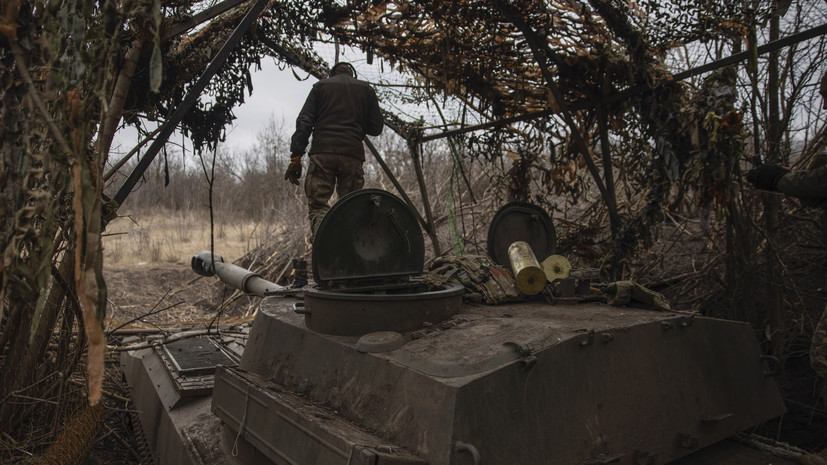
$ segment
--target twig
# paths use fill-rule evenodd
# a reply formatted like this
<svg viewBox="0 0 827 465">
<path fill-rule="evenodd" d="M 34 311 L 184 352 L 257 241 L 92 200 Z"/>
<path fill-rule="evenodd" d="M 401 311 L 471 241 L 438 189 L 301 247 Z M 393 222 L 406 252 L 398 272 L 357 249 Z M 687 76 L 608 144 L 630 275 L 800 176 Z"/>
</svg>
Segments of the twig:
<svg viewBox="0 0 827 465">
<path fill-rule="evenodd" d="M 146 317 L 154 315 L 173 308 L 183 303 L 183 301 L 174 304 L 157 310 L 156 309 L 165 298 L 172 292 L 168 290 L 160 300 L 154 305 L 150 311 L 144 314 L 138 316 L 120 325 L 114 329 L 107 332 L 107 336 L 120 329 L 130 324 L 140 320 Z"/>
<path fill-rule="evenodd" d="M 103 181 L 106 182 L 128 161 L 149 141 L 154 139 L 157 134 L 164 126 L 160 125 L 155 130 L 150 133 L 134 147 L 103 176 Z"/>
<path fill-rule="evenodd" d="M 291 255 L 286 262 L 285 266 L 283 268 L 277 277 L 275 282 L 278 283 L 282 278 L 291 264 L 294 257 L 294 255 Z"/>
<path fill-rule="evenodd" d="M 18 451 L 23 453 L 32 458 L 33 454 L 17 446 L 18 442 L 6 432 L 3 432 L 2 435 L 4 438 L 10 442 L 11 447 Z"/>
<path fill-rule="evenodd" d="M 130 399 L 110 392 L 103 389 L 102 393 L 108 397 L 126 403 L 130 402 Z M 68 379 L 69 382 L 78 386 L 84 388 L 86 387 L 84 383 L 71 379 Z"/>
<path fill-rule="evenodd" d="M 689 278 L 695 278 L 704 276 L 706 273 L 706 271 L 702 271 L 698 272 L 691 272 L 685 273 L 668 278 L 656 281 L 648 282 L 644 284 L 647 288 L 654 289 L 661 287 L 669 286 Z"/>
<path fill-rule="evenodd" d="M 131 351 L 155 347 L 161 346 L 176 341 L 197 336 L 215 334 L 219 334 L 220 329 L 204 329 L 202 330 L 196 330 L 177 333 L 167 338 L 158 341 L 144 342 L 122 347 L 110 347 L 110 350 L 117 352 L 126 351 Z"/>
<path fill-rule="evenodd" d="M 142 457 L 114 430 L 108 425 L 106 425 L 107 429 L 109 430 L 107 434 L 113 435 L 132 455 L 137 461 L 141 461 Z"/>
<path fill-rule="evenodd" d="M 0 400 L 0 405 L 4 403 L 9 399 L 14 396 L 22 397 L 18 393 L 26 391 L 33 388 L 38 385 L 56 376 L 58 373 L 52 373 L 47 376 L 38 380 L 33 383 L 18 390 L 10 393 L 7 396 Z"/>
<path fill-rule="evenodd" d="M 669 211 L 664 209 L 663 213 L 670 219 L 675 226 L 679 230 L 683 233 L 691 236 L 693 234 L 686 230 L 684 226 L 678 223 Z"/>
<path fill-rule="evenodd" d="M 732 437 L 732 439 L 755 449 L 769 453 L 777 457 L 789 459 L 796 459 L 801 456 L 807 454 L 807 452 L 792 445 L 770 440 L 754 434 L 749 434 L 739 433 Z"/>
<path fill-rule="evenodd" d="M 114 330 L 110 331 L 106 334 L 109 336 L 116 335 L 114 336 L 129 335 L 154 334 L 162 333 L 164 330 L 160 328 L 121 328 Z"/>
<path fill-rule="evenodd" d="M 23 399 L 28 400 L 36 401 L 40 403 L 46 403 L 54 405 L 60 404 L 56 401 L 49 400 L 45 399 L 32 397 L 14 393 L 11 397 Z"/>
<path fill-rule="evenodd" d="M 132 408 L 125 408 L 111 407 L 107 407 L 107 411 L 110 412 L 115 412 L 126 413 L 130 414 L 139 412 L 136 409 Z"/>
</svg>

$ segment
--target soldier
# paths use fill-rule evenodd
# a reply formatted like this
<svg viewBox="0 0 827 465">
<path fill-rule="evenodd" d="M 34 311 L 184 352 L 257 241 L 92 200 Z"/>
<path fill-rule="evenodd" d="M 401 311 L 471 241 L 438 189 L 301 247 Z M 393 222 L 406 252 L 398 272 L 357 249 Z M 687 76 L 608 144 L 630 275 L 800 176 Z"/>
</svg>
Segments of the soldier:
<svg viewBox="0 0 827 465">
<path fill-rule="evenodd" d="M 757 188 L 772 191 L 776 191 L 802 199 L 802 205 L 820 207 L 822 211 L 821 223 L 824 234 L 823 243 L 827 246 L 827 154 L 822 154 L 816 161 L 811 168 L 805 171 L 792 171 L 778 164 L 771 164 L 763 165 L 749 171 L 746 176 L 747 180 Z M 814 331 L 810 353 L 812 367 L 817 374 L 827 380 L 827 307 Z M 827 110 L 827 72 L 821 78 L 820 91 L 823 101 L 823 108 Z"/>
<path fill-rule="evenodd" d="M 302 158 L 312 133 L 312 141 L 309 151 L 309 164 L 304 186 L 308 201 L 308 213 L 312 242 L 319 224 L 329 208 L 328 204 L 335 188 L 339 198 L 364 186 L 363 164 L 365 159 L 363 141 L 367 135 L 378 136 L 384 125 L 376 94 L 367 82 L 356 79 L 355 69 L 350 63 L 340 62 L 332 66 L 328 78 L 320 80 L 313 86 L 296 121 L 296 128 L 291 140 L 291 161 L 283 178 L 298 186 L 302 171 Z"/>
</svg>

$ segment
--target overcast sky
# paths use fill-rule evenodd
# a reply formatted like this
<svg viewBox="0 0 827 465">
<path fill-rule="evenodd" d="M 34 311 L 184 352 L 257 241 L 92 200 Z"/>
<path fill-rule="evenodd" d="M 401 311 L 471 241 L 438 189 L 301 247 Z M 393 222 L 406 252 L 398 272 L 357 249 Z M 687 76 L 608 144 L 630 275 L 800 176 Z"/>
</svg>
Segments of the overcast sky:
<svg viewBox="0 0 827 465">
<path fill-rule="evenodd" d="M 290 69 L 279 70 L 271 60 L 263 60 L 261 71 L 253 71 L 252 77 L 253 87 L 252 96 L 245 98 L 245 103 L 234 110 L 236 118 L 232 128 L 228 128 L 226 144 L 239 149 L 248 148 L 254 141 L 257 134 L 266 127 L 271 116 L 277 121 L 281 120 L 285 121 L 285 128 L 291 132 L 294 128 L 296 118 L 313 84 L 318 80 L 311 76 L 302 82 L 298 80 Z M 302 71 L 297 69 L 296 73 L 303 79 L 308 75 Z"/>
<path fill-rule="evenodd" d="M 279 70 L 272 60 L 262 60 L 262 71 L 252 70 L 253 96 L 245 96 L 245 103 L 233 109 L 236 119 L 231 127 L 227 127 L 227 136 L 225 144 L 229 148 L 242 151 L 253 146 L 258 133 L 267 128 L 271 116 L 277 121 L 284 121 L 285 130 L 292 132 L 299 112 L 311 87 L 317 80 L 312 76 L 303 81 L 298 80 L 290 69 Z M 117 154 L 125 154 L 138 143 L 137 133 L 131 126 L 120 130 L 116 133 L 111 156 L 113 162 L 120 158 Z M 170 137 L 170 141 L 181 141 L 180 132 Z M 297 69 L 299 77 L 304 78 L 307 74 Z"/>
</svg>

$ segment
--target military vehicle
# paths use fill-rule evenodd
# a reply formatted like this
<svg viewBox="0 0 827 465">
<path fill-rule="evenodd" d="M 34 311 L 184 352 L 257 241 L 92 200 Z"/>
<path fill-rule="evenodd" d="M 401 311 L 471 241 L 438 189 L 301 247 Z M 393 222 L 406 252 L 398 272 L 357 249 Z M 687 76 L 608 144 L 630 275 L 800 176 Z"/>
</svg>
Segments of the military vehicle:
<svg viewBox="0 0 827 465">
<path fill-rule="evenodd" d="M 237 328 L 220 336 L 182 339 L 160 346 L 125 352 L 122 363 L 153 458 L 159 464 L 448 465 L 529 465 L 757 463 L 790 463 L 730 439 L 785 412 L 769 362 L 762 354 L 750 325 L 678 311 L 609 305 L 592 295 L 597 284 L 582 276 L 565 296 L 549 292 L 496 305 L 464 301 L 466 286 L 446 282 L 433 288 L 424 277 L 424 243 L 417 220 L 409 206 L 388 192 L 365 188 L 340 199 L 321 222 L 310 258 L 314 283 L 299 289 L 284 288 L 205 251 L 192 258 L 195 272 L 216 276 L 237 288 L 263 297 L 251 328 Z M 539 258 L 555 253 L 552 221 L 536 207 L 515 203 L 497 213 L 487 243 L 491 260 L 502 267 L 508 244 L 518 239 L 528 242 Z"/>
</svg>

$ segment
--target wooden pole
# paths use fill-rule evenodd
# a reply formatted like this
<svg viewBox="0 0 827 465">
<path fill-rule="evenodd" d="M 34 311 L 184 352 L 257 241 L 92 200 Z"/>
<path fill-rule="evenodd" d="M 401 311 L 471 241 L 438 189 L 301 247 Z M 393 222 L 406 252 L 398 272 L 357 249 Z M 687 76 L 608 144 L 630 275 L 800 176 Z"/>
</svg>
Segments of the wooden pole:
<svg viewBox="0 0 827 465">
<path fill-rule="evenodd" d="M 426 230 L 432 242 L 436 257 L 441 255 L 441 250 L 435 230 L 434 222 L 421 164 L 421 142 L 417 139 L 407 139 L 413 162 L 420 190 L 428 226 Z"/>
</svg>

